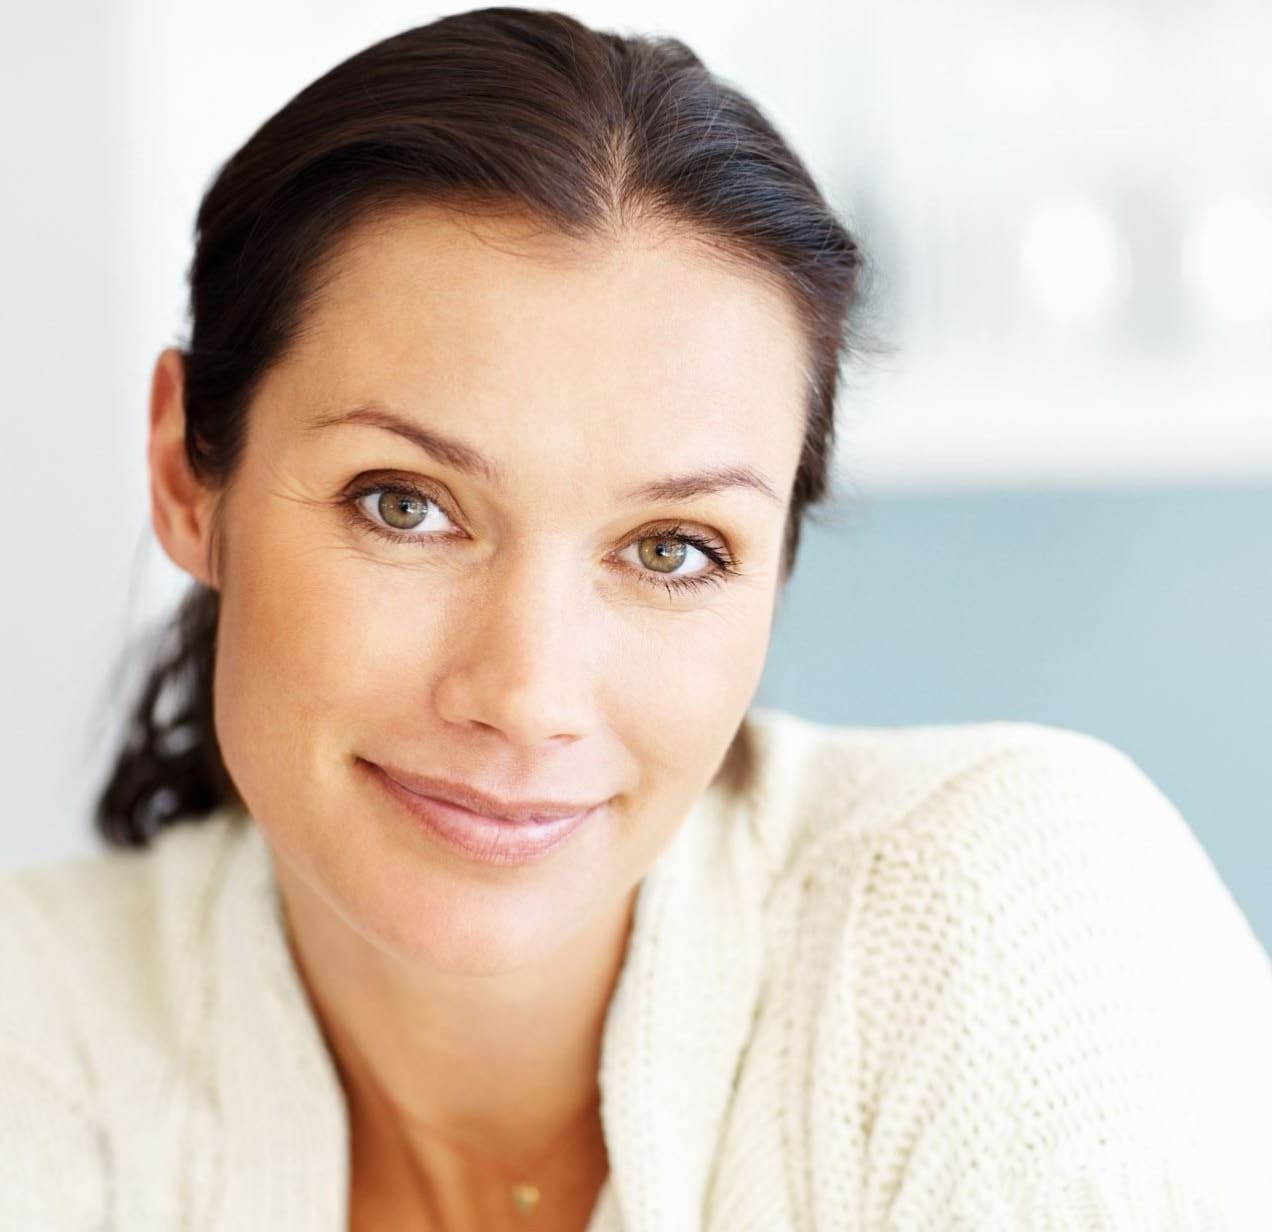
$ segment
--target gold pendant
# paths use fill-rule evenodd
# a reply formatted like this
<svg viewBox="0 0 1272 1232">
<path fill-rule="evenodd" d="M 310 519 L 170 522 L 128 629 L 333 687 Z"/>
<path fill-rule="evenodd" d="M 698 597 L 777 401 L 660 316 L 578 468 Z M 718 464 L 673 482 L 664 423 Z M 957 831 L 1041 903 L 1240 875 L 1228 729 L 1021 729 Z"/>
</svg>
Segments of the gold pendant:
<svg viewBox="0 0 1272 1232">
<path fill-rule="evenodd" d="M 532 1215 L 536 1210 L 540 1197 L 540 1191 L 536 1185 L 526 1183 L 511 1186 L 511 1194 L 514 1205 L 519 1215 L 526 1216 Z"/>
</svg>

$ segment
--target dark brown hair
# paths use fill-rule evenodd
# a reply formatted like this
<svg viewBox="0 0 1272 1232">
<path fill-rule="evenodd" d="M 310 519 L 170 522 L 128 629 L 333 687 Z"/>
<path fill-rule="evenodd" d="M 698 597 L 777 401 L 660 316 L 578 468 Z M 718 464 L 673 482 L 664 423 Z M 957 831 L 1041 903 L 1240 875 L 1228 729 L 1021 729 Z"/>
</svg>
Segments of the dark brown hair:
<svg viewBox="0 0 1272 1232">
<path fill-rule="evenodd" d="M 790 577 L 807 508 L 826 499 L 841 362 L 858 339 L 849 320 L 862 295 L 863 256 L 801 161 L 751 100 L 707 69 L 679 39 L 596 31 L 562 13 L 498 6 L 446 17 L 375 43 L 329 70 L 284 105 L 222 166 L 200 203 L 190 275 L 190 329 L 185 359 L 186 457 L 201 480 L 221 487 L 236 469 L 254 390 L 297 338 L 342 236 L 377 212 L 422 201 L 527 214 L 564 236 L 601 239 L 636 221 L 649 220 L 678 229 L 786 289 L 798 309 L 809 347 L 804 444 L 788 511 L 780 580 Z M 119 754 L 96 803 L 95 828 L 110 845 L 143 846 L 163 826 L 204 816 L 225 803 L 243 807 L 218 750 L 211 698 L 219 595 L 196 581 L 156 645 Z"/>
</svg>

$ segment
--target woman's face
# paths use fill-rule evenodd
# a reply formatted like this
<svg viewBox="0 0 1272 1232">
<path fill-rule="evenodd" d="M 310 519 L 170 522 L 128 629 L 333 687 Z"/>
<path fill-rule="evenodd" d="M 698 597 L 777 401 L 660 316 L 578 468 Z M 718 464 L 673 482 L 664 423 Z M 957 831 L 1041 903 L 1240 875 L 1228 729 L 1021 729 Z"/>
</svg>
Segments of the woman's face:
<svg viewBox="0 0 1272 1232">
<path fill-rule="evenodd" d="M 455 971 L 496 971 L 535 963 L 624 904 L 717 770 L 759 683 L 773 616 L 786 510 L 801 447 L 804 349 L 794 309 L 778 291 L 711 258 L 687 239 L 643 232 L 616 243 L 574 246 L 509 219 L 461 220 L 436 208 L 412 208 L 354 232 L 298 346 L 270 372 L 253 400 L 244 455 L 219 512 L 216 585 L 222 590 L 214 713 L 224 760 L 249 809 L 291 871 L 376 946 L 414 962 Z M 504 798 L 608 801 L 558 846 L 522 863 L 492 863 L 454 849 L 413 820 L 373 766 L 466 783 Z M 725 472 L 754 481 L 694 485 L 682 477 Z"/>
</svg>

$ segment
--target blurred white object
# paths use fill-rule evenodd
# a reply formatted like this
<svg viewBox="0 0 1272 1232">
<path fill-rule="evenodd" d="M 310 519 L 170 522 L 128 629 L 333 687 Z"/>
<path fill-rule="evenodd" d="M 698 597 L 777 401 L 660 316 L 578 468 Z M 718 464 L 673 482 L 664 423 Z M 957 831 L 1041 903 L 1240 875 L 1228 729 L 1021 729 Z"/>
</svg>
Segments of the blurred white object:
<svg viewBox="0 0 1272 1232">
<path fill-rule="evenodd" d="M 1021 274 L 1026 293 L 1049 319 L 1061 325 L 1090 328 L 1108 324 L 1124 304 L 1131 277 L 1129 250 L 1108 212 L 1077 196 L 1042 201 L 1027 221 L 1021 239 Z"/>
<path fill-rule="evenodd" d="M 1199 213 L 1185 237 L 1182 258 L 1183 271 L 1212 325 L 1226 331 L 1252 332 L 1267 346 L 1272 346 L 1272 202 L 1249 193 L 1233 193 L 1216 200 Z"/>
</svg>

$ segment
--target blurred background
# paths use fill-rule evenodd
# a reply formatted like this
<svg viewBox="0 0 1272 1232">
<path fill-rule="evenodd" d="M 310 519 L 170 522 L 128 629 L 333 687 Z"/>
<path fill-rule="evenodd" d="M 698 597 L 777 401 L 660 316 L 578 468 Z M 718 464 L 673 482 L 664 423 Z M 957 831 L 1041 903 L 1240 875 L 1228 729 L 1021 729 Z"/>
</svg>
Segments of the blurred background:
<svg viewBox="0 0 1272 1232">
<path fill-rule="evenodd" d="M 1184 814 L 1264 942 L 1272 949 L 1272 142 L 1272 10 L 1265 1 L 1053 0 L 798 0 L 786 5 L 598 1 L 560 6 L 594 26 L 677 35 L 753 97 L 787 135 L 872 256 L 878 271 L 867 327 L 887 347 L 847 369 L 840 409 L 837 506 L 806 534 L 797 571 L 783 599 L 759 702 L 838 724 L 878 725 L 1020 719 L 1087 730 L 1128 752 Z M 120 656 L 169 612 L 186 579 L 168 563 L 150 532 L 144 455 L 149 377 L 156 354 L 185 333 L 184 281 L 198 200 L 221 162 L 300 87 L 365 44 L 468 4 L 433 6 L 373 0 L 223 0 L 215 5 L 155 0 L 68 0 L 59 6 L 6 4 L 0 70 L 7 186 L 0 200 L 0 362 L 5 388 L 3 521 L 0 864 L 19 865 L 95 849 L 89 810 L 121 729 Z"/>
</svg>

